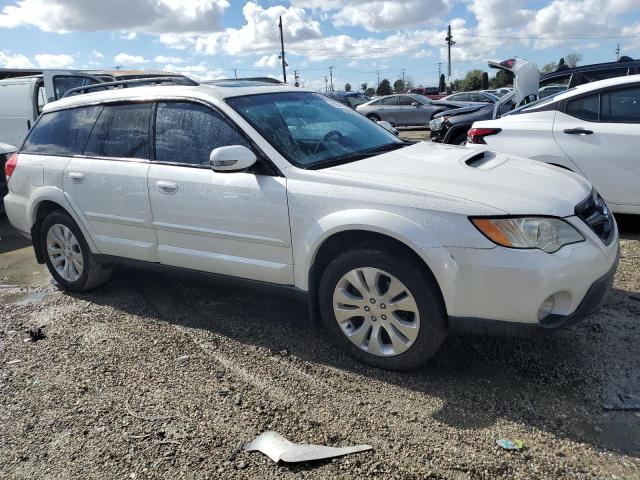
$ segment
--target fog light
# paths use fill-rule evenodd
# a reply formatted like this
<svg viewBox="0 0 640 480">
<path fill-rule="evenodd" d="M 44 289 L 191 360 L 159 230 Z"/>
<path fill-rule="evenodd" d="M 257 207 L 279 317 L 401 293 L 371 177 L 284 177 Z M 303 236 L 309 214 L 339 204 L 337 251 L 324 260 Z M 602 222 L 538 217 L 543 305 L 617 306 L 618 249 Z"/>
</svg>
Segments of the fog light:
<svg viewBox="0 0 640 480">
<path fill-rule="evenodd" d="M 552 311 L 554 307 L 555 303 L 553 296 L 549 296 L 541 305 L 538 311 L 537 317 L 539 322 L 540 321 L 547 317 Z"/>
</svg>

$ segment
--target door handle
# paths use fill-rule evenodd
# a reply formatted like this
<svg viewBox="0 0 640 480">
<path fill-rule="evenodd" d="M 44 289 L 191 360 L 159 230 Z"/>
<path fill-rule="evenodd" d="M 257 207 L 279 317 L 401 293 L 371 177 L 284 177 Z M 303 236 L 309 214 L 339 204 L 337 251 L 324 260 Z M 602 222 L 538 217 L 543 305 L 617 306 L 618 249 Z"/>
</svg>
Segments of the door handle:
<svg viewBox="0 0 640 480">
<path fill-rule="evenodd" d="M 79 172 L 70 172 L 69 174 L 70 180 L 71 178 L 72 183 L 79 184 L 83 183 L 85 178 L 84 174 Z"/>
<path fill-rule="evenodd" d="M 588 130 L 583 128 L 572 128 L 570 129 L 565 129 L 562 131 L 566 134 L 589 135 L 590 135 L 594 133 L 592 130 Z"/>
<path fill-rule="evenodd" d="M 156 186 L 162 193 L 171 195 L 175 194 L 178 190 L 178 184 L 174 182 L 170 181 L 168 181 L 160 180 L 156 182 Z"/>
</svg>

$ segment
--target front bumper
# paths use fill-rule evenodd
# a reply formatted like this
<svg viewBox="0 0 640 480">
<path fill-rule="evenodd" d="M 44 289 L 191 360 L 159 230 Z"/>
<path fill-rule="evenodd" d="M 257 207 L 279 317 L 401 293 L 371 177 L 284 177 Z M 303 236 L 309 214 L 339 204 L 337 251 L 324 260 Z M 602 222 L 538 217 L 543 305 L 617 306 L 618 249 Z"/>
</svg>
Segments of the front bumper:
<svg viewBox="0 0 640 480">
<path fill-rule="evenodd" d="M 455 261 L 454 275 L 448 279 L 452 282 L 443 291 L 451 325 L 454 329 L 475 330 L 489 326 L 511 328 L 515 325 L 533 326 L 543 330 L 558 328 L 574 324 L 592 313 L 601 305 L 610 289 L 617 266 L 619 245 L 617 227 L 613 233 L 614 237 L 610 244 L 604 244 L 586 224 L 575 216 L 566 219 L 580 231 L 585 238 L 584 242 L 565 246 L 556 253 L 550 254 L 537 250 L 517 250 L 500 247 L 488 249 L 448 248 L 449 252 Z M 551 296 L 554 300 L 554 305 L 549 315 L 539 320 L 538 314 L 542 305 Z"/>
</svg>

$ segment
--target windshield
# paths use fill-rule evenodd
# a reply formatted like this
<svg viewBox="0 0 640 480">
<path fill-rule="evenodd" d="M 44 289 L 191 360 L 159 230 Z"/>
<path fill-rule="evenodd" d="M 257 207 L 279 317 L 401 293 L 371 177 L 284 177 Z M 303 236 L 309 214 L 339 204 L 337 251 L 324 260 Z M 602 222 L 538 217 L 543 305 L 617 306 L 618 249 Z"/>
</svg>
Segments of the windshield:
<svg viewBox="0 0 640 480">
<path fill-rule="evenodd" d="M 356 108 L 356 107 L 365 103 L 372 100 L 364 95 L 353 95 L 351 96 L 347 96 L 346 99 L 348 103 L 352 108 Z"/>
<path fill-rule="evenodd" d="M 344 105 L 320 94 L 305 92 L 285 92 L 281 93 L 260 94 L 227 98 L 226 102 L 248 121 L 270 144 L 291 163 L 302 168 L 317 168 L 359 159 L 406 145 L 402 140 L 359 113 Z"/>
</svg>

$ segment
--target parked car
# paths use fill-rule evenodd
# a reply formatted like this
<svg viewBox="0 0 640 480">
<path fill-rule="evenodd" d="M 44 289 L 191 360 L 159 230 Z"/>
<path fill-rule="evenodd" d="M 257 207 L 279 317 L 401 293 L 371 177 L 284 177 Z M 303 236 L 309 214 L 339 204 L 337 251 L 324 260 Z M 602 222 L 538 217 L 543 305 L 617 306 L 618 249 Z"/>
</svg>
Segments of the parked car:
<svg viewBox="0 0 640 480">
<path fill-rule="evenodd" d="M 539 89 L 538 96 L 540 98 L 546 98 L 546 97 L 554 95 L 563 91 L 567 90 L 567 86 L 563 85 L 548 85 L 550 86 L 546 86 Z"/>
<path fill-rule="evenodd" d="M 473 105 L 479 103 L 489 103 L 493 104 L 497 102 L 500 97 L 496 95 L 489 93 L 485 91 L 470 91 L 468 92 L 463 92 L 452 94 L 442 98 L 443 101 L 452 101 L 462 103 L 466 105 Z"/>
<path fill-rule="evenodd" d="M 559 68 L 553 72 L 548 73 L 541 76 L 539 84 L 541 89 L 547 86 L 563 86 L 570 88 L 590 82 L 636 74 L 640 74 L 640 60 L 635 60 L 626 56 L 622 56 L 618 61 L 587 65 L 583 65 L 571 68 L 566 65 L 562 59 L 559 63 Z"/>
<path fill-rule="evenodd" d="M 441 93 L 438 87 L 425 87 L 419 86 L 421 87 L 415 87 L 408 90 L 407 93 L 412 94 L 416 94 L 424 96 L 432 100 L 437 100 L 441 99 L 446 96 L 446 93 Z"/>
<path fill-rule="evenodd" d="M 63 70 L 43 70 L 41 74 L 20 77 L 16 76 L 24 70 L 2 69 L 1 73 L 5 78 L 0 81 L 0 142 L 4 142 L 14 145 L 20 145 L 25 136 L 40 114 L 45 104 L 62 98 L 66 92 L 74 88 L 105 82 L 151 79 L 166 75 L 177 78 L 186 78 L 178 74 L 166 74 L 162 72 L 120 70 L 108 71 L 102 70 L 90 72 Z"/>
<path fill-rule="evenodd" d="M 293 289 L 305 294 L 335 341 L 358 359 L 382 368 L 403 369 L 420 366 L 438 350 L 450 326 L 492 324 L 555 328 L 574 323 L 597 308 L 610 287 L 617 263 L 618 232 L 612 215 L 593 216 L 603 204 L 586 179 L 567 171 L 521 159 L 422 142 L 409 145 L 353 110 L 341 107 L 321 94 L 285 86 L 247 86 L 162 86 L 112 90 L 73 96 L 48 104 L 20 149 L 4 166 L 10 193 L 3 199 L 11 225 L 32 238 L 37 260 L 45 264 L 62 289 L 84 292 L 107 281 L 112 266 L 122 263 L 210 273 Z"/>
<path fill-rule="evenodd" d="M 439 101 L 433 101 L 421 95 L 413 94 L 398 94 L 377 98 L 356 107 L 357 111 L 373 121 L 387 121 L 395 126 L 427 125 L 435 113 L 463 106 L 464 104 L 455 102 Z"/>
<path fill-rule="evenodd" d="M 5 164 L 11 155 L 17 151 L 16 147 L 4 143 L 0 143 L 0 172 L 4 172 L 6 170 L 4 168 Z M 8 193 L 6 177 L 2 174 L 0 174 L 0 198 L 4 197 Z M 4 211 L 3 205 L 0 205 L 0 210 Z"/>
<path fill-rule="evenodd" d="M 508 114 L 499 119 L 475 123 L 470 131 L 467 146 L 476 149 L 490 149 L 553 164 L 583 175 L 592 182 L 614 212 L 640 214 L 640 163 L 639 158 L 640 118 L 640 74 L 584 84 Z"/>
<path fill-rule="evenodd" d="M 371 99 L 362 93 L 356 92 L 333 91 L 335 92 L 326 92 L 325 95 L 350 107 L 354 109 L 358 106 L 371 101 Z"/>
</svg>

